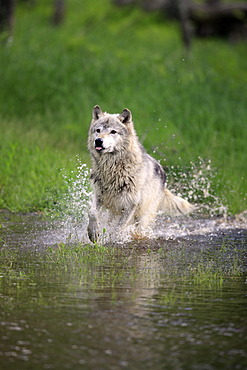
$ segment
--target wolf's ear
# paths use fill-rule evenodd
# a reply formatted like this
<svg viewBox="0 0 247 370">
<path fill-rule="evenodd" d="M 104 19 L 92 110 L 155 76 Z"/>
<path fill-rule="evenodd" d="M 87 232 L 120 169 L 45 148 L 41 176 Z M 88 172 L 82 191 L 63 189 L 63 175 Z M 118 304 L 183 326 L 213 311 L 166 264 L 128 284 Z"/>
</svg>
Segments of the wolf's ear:
<svg viewBox="0 0 247 370">
<path fill-rule="evenodd" d="M 101 109 L 97 104 L 95 107 L 94 105 L 93 112 L 93 120 L 98 120 L 103 114 L 102 110 Z"/>
<path fill-rule="evenodd" d="M 131 122 L 132 120 L 132 115 L 130 110 L 126 108 L 122 111 L 122 112 L 118 117 L 121 122 L 126 124 L 127 123 Z"/>
</svg>

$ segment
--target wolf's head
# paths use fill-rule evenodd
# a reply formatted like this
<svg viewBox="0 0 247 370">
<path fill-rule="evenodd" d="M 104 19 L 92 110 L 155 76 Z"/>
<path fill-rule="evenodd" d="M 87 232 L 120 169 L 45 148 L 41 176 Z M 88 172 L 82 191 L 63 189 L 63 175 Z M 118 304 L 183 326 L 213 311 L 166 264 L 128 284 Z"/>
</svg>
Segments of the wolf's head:
<svg viewBox="0 0 247 370">
<path fill-rule="evenodd" d="M 114 114 L 104 113 L 98 105 L 96 105 L 93 110 L 93 115 L 92 120 L 89 131 L 88 144 L 89 151 L 93 154 L 100 155 L 107 153 L 116 153 L 124 150 L 128 146 L 130 138 L 134 133 L 132 118 L 131 112 L 127 109 L 124 109 L 121 114 Z"/>
</svg>

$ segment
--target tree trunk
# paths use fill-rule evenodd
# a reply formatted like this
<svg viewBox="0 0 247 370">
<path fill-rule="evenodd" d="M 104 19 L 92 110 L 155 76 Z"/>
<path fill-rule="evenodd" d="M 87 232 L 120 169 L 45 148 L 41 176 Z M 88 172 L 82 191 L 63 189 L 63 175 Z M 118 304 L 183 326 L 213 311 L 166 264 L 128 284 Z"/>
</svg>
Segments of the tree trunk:
<svg viewBox="0 0 247 370">
<path fill-rule="evenodd" d="M 54 9 L 53 13 L 52 22 L 54 25 L 59 25 L 63 22 L 65 14 L 65 1 L 63 0 L 54 0 Z"/>
<path fill-rule="evenodd" d="M 15 7 L 16 1 L 14 0 L 0 0 L 0 31 L 7 31 L 10 35 L 13 30 L 14 22 L 14 20 Z"/>
</svg>

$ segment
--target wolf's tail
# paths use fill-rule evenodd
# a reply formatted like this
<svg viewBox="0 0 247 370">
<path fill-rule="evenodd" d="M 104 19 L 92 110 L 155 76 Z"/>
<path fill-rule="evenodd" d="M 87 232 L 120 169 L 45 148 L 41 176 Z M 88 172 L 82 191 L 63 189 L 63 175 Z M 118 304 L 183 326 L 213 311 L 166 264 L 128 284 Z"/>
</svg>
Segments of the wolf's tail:
<svg viewBox="0 0 247 370">
<path fill-rule="evenodd" d="M 192 213 L 195 209 L 195 207 L 186 200 L 180 197 L 173 194 L 167 189 L 164 190 L 164 195 L 163 200 L 161 206 L 161 210 L 167 214 L 173 216 L 184 214 Z"/>
</svg>

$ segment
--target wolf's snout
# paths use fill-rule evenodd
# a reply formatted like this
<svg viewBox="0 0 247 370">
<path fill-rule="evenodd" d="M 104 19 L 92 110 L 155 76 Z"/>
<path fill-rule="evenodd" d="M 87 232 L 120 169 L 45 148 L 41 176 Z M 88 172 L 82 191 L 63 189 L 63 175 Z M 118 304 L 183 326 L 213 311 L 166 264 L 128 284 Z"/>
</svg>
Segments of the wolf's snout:
<svg viewBox="0 0 247 370">
<path fill-rule="evenodd" d="M 95 148 L 96 150 L 100 150 L 103 149 L 103 140 L 101 138 L 97 138 L 95 141 Z"/>
</svg>

